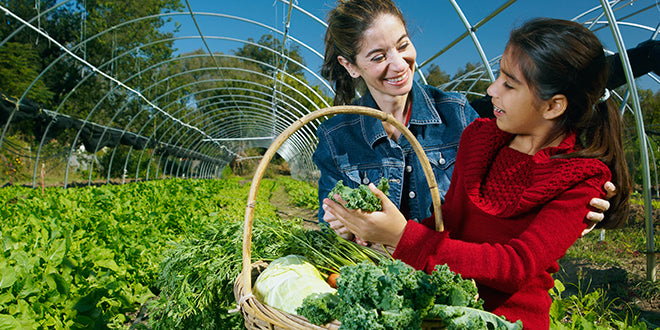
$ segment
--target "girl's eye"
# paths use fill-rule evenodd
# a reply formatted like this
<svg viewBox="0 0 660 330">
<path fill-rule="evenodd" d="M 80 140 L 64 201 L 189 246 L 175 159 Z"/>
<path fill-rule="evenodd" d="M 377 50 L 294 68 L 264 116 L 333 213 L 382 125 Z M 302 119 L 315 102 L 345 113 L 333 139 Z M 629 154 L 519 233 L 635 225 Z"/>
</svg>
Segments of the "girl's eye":
<svg viewBox="0 0 660 330">
<path fill-rule="evenodd" d="M 381 55 L 376 55 L 378 56 L 374 56 L 371 60 L 371 61 L 378 62 L 382 62 L 385 58 L 385 56 Z"/>
<path fill-rule="evenodd" d="M 509 89 L 513 89 L 513 87 L 511 85 L 510 86 L 506 80 L 503 84 L 505 87 L 505 88 Z"/>
<path fill-rule="evenodd" d="M 410 44 L 409 42 L 404 42 L 404 43 L 400 45 L 398 49 L 401 51 L 402 51 L 406 49 L 407 49 Z"/>
</svg>

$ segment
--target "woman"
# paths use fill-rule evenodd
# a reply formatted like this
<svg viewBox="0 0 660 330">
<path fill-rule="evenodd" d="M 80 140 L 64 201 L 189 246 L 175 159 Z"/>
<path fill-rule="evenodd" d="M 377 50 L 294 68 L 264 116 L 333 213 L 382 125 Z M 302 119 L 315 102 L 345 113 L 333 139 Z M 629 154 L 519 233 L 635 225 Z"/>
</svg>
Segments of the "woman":
<svg viewBox="0 0 660 330">
<path fill-rule="evenodd" d="M 386 0 L 357 0 L 353 1 L 340 1 L 339 6 L 330 12 L 325 40 L 326 48 L 322 75 L 335 84 L 336 90 L 335 105 L 353 102 L 357 82 L 363 82 L 368 92 L 353 104 L 379 109 L 405 123 L 424 147 L 443 195 L 448 187 L 459 139 L 464 128 L 478 116 L 462 95 L 445 93 L 435 88 L 414 83 L 414 66 L 416 58 L 416 51 L 410 39 L 401 13 L 393 2 Z M 351 114 L 335 116 L 324 122 L 317 131 L 319 143 L 313 157 L 321 172 L 319 183 L 320 203 L 340 179 L 350 187 L 377 181 L 383 176 L 390 180 L 389 196 L 410 218 L 420 220 L 430 215 L 431 197 L 422 168 L 409 142 L 393 127 L 375 118 Z M 318 219 L 327 221 L 334 225 L 340 224 L 324 217 L 324 212 L 320 210 Z"/>
<path fill-rule="evenodd" d="M 404 122 L 424 149 L 432 168 L 442 197 L 448 189 L 461 133 L 468 124 L 479 117 L 462 94 L 446 93 L 434 87 L 419 84 L 413 80 L 416 52 L 407 30 L 403 16 L 395 4 L 389 0 L 340 0 L 336 8 L 330 11 L 325 39 L 325 58 L 321 74 L 336 86 L 335 105 L 352 104 L 379 109 Z M 393 127 L 375 118 L 357 115 L 338 115 L 324 122 L 317 131 L 319 142 L 313 158 L 321 174 L 318 183 L 320 205 L 339 179 L 351 187 L 378 181 L 384 176 L 390 180 L 389 197 L 407 217 L 418 221 L 431 215 L 432 203 L 431 194 L 421 165 L 409 142 Z M 339 234 L 348 238 L 353 237 L 338 221 L 319 208 L 319 221 L 328 223 Z M 356 87 L 360 82 L 367 86 L 365 95 L 354 101 Z M 596 199 L 591 203 L 603 212 L 609 208 L 608 201 Z M 586 216 L 595 223 L 603 218 L 603 213 L 591 212 Z"/>
<path fill-rule="evenodd" d="M 433 231 L 433 217 L 421 223 L 407 220 L 387 197 L 371 185 L 372 189 L 383 201 L 383 212 L 368 213 L 346 209 L 326 198 L 322 207 L 336 217 L 351 231 L 366 240 L 395 246 L 394 257 L 429 273 L 437 264 L 447 264 L 452 270 L 476 281 L 485 309 L 514 321 L 521 318 L 525 329 L 549 329 L 550 298 L 547 291 L 553 287 L 552 273 L 558 271 L 558 261 L 588 225 L 584 218 L 588 201 L 593 195 L 606 196 L 602 185 L 610 179 L 621 190 L 612 199 L 612 214 L 598 225 L 604 228 L 619 228 L 627 219 L 631 186 L 621 142 L 621 120 L 619 111 L 610 100 L 602 100 L 608 72 L 602 45 L 592 32 L 575 22 L 552 19 L 535 19 L 513 31 L 500 63 L 500 76 L 487 90 L 493 101 L 495 119 L 478 119 L 467 128 L 462 136 L 451 184 L 442 207 L 445 232 Z"/>
</svg>

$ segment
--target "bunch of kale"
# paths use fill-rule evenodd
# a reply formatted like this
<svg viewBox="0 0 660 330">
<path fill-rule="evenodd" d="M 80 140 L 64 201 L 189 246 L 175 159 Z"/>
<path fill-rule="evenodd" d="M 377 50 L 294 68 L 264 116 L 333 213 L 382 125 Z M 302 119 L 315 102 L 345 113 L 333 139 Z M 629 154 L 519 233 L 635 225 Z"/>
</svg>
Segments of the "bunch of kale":
<svg viewBox="0 0 660 330">
<path fill-rule="evenodd" d="M 367 212 L 380 211 L 382 207 L 380 199 L 371 191 L 367 185 L 362 184 L 355 188 L 351 188 L 344 185 L 342 180 L 339 180 L 333 189 L 329 193 L 327 197 L 335 201 L 334 195 L 338 193 L 342 200 L 346 202 L 345 207 L 349 209 L 360 209 Z M 387 179 L 382 177 L 376 187 L 387 195 L 388 195 L 389 183 Z"/>
<path fill-rule="evenodd" d="M 482 301 L 477 298 L 477 290 L 472 281 L 462 279 L 459 274 L 452 273 L 446 265 L 437 266 L 431 274 L 416 270 L 399 260 L 386 260 L 377 265 L 370 263 L 361 263 L 354 266 L 346 266 L 341 269 L 336 293 L 313 294 L 307 297 L 297 312 L 313 323 L 319 325 L 325 324 L 336 319 L 341 321 L 341 329 L 421 329 L 423 320 L 428 319 L 440 320 L 446 329 L 522 329 L 522 322 L 512 323 L 483 310 Z"/>
</svg>

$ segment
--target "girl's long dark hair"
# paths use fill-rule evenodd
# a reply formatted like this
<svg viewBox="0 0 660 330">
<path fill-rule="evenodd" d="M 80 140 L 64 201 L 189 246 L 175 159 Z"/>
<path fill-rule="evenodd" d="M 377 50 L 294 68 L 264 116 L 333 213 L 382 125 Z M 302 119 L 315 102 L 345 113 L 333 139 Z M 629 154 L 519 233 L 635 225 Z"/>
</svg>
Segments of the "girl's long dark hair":
<svg viewBox="0 0 660 330">
<path fill-rule="evenodd" d="M 356 96 L 355 92 L 359 79 L 352 78 L 346 70 L 338 61 L 337 57 L 342 56 L 354 64 L 359 49 L 363 34 L 378 16 L 384 14 L 390 14 L 400 18 L 405 27 L 405 21 L 401 12 L 391 0 L 339 0 L 336 7 L 328 13 L 328 27 L 325 34 L 325 51 L 324 60 L 321 70 L 321 75 L 334 85 L 335 91 L 334 105 L 350 104 Z"/>
<path fill-rule="evenodd" d="M 629 202 L 632 186 L 622 145 L 622 121 L 621 114 L 611 99 L 603 101 L 608 75 L 608 66 L 602 44 L 592 32 L 580 24 L 572 21 L 544 18 L 538 18 L 528 22 L 521 27 L 512 31 L 507 47 L 513 56 L 519 60 L 521 70 L 528 84 L 541 100 L 548 100 L 556 94 L 564 94 L 568 101 L 568 107 L 555 126 L 555 134 L 566 132 L 576 132 L 582 148 L 576 152 L 557 156 L 565 158 L 596 158 L 606 163 L 612 174 L 612 181 L 617 189 L 617 194 L 609 200 L 611 205 L 604 220 L 597 225 L 598 228 L 620 228 L 626 223 L 629 211 Z"/>
</svg>

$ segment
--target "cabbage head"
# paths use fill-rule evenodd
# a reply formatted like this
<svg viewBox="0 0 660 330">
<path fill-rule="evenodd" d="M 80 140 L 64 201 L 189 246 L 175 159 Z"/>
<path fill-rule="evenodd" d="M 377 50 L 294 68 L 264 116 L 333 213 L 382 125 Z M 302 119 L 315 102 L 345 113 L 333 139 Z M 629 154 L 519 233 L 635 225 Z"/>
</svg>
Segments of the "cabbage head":
<svg viewBox="0 0 660 330">
<path fill-rule="evenodd" d="M 301 306 L 304 298 L 313 293 L 322 293 L 327 292 L 334 293 L 336 290 L 328 285 L 316 267 L 307 261 L 305 257 L 294 255 L 279 258 L 270 263 L 268 267 L 259 275 L 254 285 L 253 291 L 258 300 L 267 305 L 292 314 L 296 314 L 296 309 Z"/>
</svg>

